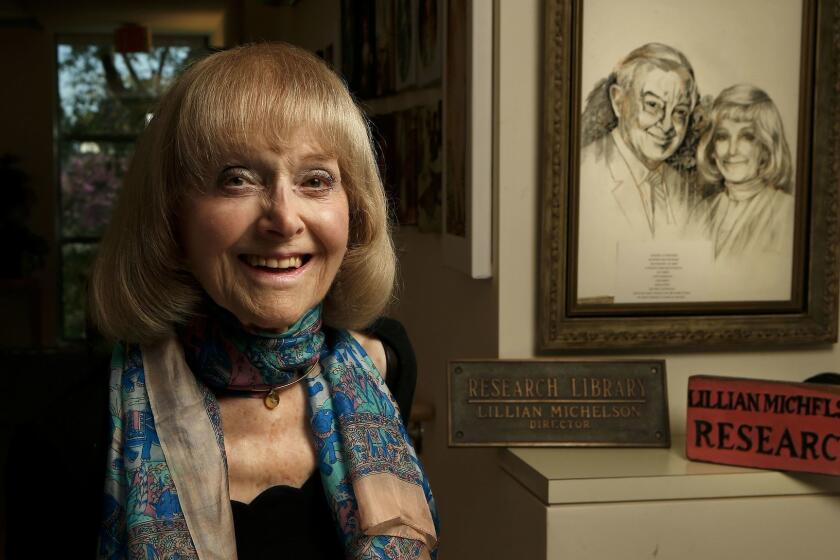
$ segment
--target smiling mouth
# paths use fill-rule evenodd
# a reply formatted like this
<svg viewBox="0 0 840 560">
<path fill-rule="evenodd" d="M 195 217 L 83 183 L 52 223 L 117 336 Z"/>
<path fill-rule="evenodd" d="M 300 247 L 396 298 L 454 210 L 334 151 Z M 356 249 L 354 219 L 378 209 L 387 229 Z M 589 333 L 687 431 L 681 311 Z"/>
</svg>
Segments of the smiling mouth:
<svg viewBox="0 0 840 560">
<path fill-rule="evenodd" d="M 731 159 L 726 159 L 722 162 L 726 165 L 733 165 L 746 164 L 748 160 L 744 159 L 735 158 Z"/>
<path fill-rule="evenodd" d="M 311 258 L 309 254 L 277 258 L 246 254 L 238 256 L 240 260 L 251 267 L 264 271 L 278 273 L 295 271 L 305 265 Z"/>
<path fill-rule="evenodd" d="M 648 132 L 649 136 L 652 138 L 654 143 L 658 146 L 662 148 L 666 148 L 670 145 L 672 138 L 668 137 L 662 137 L 655 134 Z"/>
</svg>

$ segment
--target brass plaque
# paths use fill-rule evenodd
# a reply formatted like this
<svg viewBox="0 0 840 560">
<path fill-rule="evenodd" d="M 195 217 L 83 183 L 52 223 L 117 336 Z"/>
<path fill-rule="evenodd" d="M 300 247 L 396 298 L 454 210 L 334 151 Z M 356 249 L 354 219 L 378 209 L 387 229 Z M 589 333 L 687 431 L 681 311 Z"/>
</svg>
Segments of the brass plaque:
<svg viewBox="0 0 840 560">
<path fill-rule="evenodd" d="M 670 447 L 670 438 L 665 367 L 664 360 L 630 361 L 553 361 L 543 360 L 521 361 L 464 361 L 451 361 L 448 366 L 449 394 L 449 446 L 597 446 Z"/>
</svg>

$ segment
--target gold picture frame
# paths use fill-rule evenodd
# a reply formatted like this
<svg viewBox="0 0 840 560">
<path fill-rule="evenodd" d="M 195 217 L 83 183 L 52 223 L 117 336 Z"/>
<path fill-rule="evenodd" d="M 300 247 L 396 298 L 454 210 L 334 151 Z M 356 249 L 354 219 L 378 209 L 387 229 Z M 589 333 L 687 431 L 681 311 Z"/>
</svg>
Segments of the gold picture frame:
<svg viewBox="0 0 840 560">
<path fill-rule="evenodd" d="M 546 352 L 606 350 L 738 348 L 835 342 L 837 337 L 839 247 L 838 202 L 840 195 L 840 3 L 836 0 L 802 0 L 801 21 L 794 18 L 787 38 L 777 48 L 797 55 L 789 66 L 797 71 L 760 74 L 762 60 L 739 65 L 738 37 L 762 36 L 763 4 L 743 0 L 720 4 L 735 15 L 753 12 L 756 18 L 710 14 L 706 26 L 683 14 L 688 6 L 701 11 L 706 4 L 634 0 L 612 4 L 593 0 L 547 0 L 546 5 L 542 203 L 538 317 L 539 349 Z M 682 78 L 684 98 L 691 98 L 690 118 L 674 156 L 682 149 L 696 168 L 666 160 L 688 178 L 694 205 L 687 208 L 677 241 L 634 241 L 607 212 L 593 215 L 616 189 L 602 199 L 589 194 L 603 185 L 587 172 L 591 123 L 605 121 L 589 110 L 597 92 L 585 88 L 590 82 L 603 87 L 612 111 L 624 111 L 615 76 L 641 49 L 625 49 L 625 58 L 613 56 L 612 74 L 601 82 L 583 81 L 592 71 L 619 35 L 604 32 L 611 25 L 619 26 L 626 44 L 665 44 L 654 32 L 645 32 L 653 24 L 670 28 L 674 51 L 706 61 L 703 73 L 697 63 L 689 79 Z M 791 216 L 784 259 L 767 257 L 762 263 L 788 263 L 774 275 L 745 270 L 759 284 L 767 277 L 783 287 L 750 300 L 750 286 L 731 281 L 741 261 L 723 261 L 719 238 L 688 244 L 685 233 L 697 215 L 707 224 L 710 205 L 728 192 L 729 186 L 699 185 L 701 155 L 694 146 L 707 147 L 713 161 L 719 136 L 707 140 L 703 134 L 724 121 L 725 93 L 743 86 L 701 88 L 708 83 L 740 80 L 743 67 L 754 73 L 745 79 L 771 84 L 786 122 L 793 170 L 787 201 Z M 674 278 L 652 280 L 642 274 L 652 262 L 652 247 L 675 247 Z M 639 183 L 636 190 L 654 233 L 653 209 L 667 207 L 654 200 L 656 188 Z M 613 113 L 612 128 L 603 133 L 629 138 L 633 132 L 632 109 L 620 115 Z M 637 33 L 630 18 L 603 12 L 606 4 L 641 13 L 657 13 L 660 21 L 640 21 Z M 607 263 L 607 288 L 589 289 L 601 280 L 602 267 L 587 268 L 590 262 Z M 705 283 L 678 276 L 685 268 L 713 279 Z M 679 107 L 669 106 L 656 115 L 673 111 L 661 120 L 682 118 Z M 783 64 L 771 50 L 762 54 L 778 67 Z M 650 282 L 650 290 L 626 287 L 641 282 Z M 636 72 L 624 91 L 636 91 Z M 670 71 L 682 77 L 685 73 L 678 64 Z M 734 46 L 722 53 L 727 37 Z M 690 146 L 691 125 L 697 133 Z M 668 20 L 668 9 L 679 15 Z M 727 75 L 727 61 L 734 61 Z M 611 227 L 609 235 L 598 232 Z M 704 266 L 709 261 L 720 268 Z M 724 262 L 737 263 L 725 269 Z"/>
</svg>

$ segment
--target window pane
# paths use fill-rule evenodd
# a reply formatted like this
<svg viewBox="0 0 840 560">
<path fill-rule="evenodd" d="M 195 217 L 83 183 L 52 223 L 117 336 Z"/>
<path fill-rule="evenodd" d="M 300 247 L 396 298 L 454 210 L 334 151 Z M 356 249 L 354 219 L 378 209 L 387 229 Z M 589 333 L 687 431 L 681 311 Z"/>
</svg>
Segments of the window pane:
<svg viewBox="0 0 840 560">
<path fill-rule="evenodd" d="M 61 177 L 62 237 L 98 237 L 102 235 L 110 217 L 134 144 L 126 142 L 64 142 L 61 147 Z"/>
<path fill-rule="evenodd" d="M 105 133 L 136 134 L 143 130 L 148 112 L 152 112 L 156 101 L 186 65 L 206 52 L 204 48 L 196 46 L 158 46 L 150 52 L 134 53 L 115 53 L 109 44 L 59 43 L 58 48 L 59 129 L 62 134 L 84 134 Z"/>
<path fill-rule="evenodd" d="M 63 338 L 68 339 L 81 339 L 85 337 L 86 317 L 87 288 L 90 270 L 96 253 L 97 245 L 93 243 L 70 243 L 62 246 L 62 291 L 63 313 Z"/>
<path fill-rule="evenodd" d="M 187 65 L 208 53 L 206 38 L 195 36 L 173 37 L 154 37 L 156 47 L 149 52 L 123 54 L 113 52 L 111 35 L 70 35 L 57 37 L 58 124 L 60 192 L 60 237 L 62 241 L 62 257 L 61 286 L 63 306 L 63 337 L 70 339 L 84 338 L 87 278 L 98 240 L 110 218 L 137 136 L 143 129 L 158 99 Z"/>
</svg>

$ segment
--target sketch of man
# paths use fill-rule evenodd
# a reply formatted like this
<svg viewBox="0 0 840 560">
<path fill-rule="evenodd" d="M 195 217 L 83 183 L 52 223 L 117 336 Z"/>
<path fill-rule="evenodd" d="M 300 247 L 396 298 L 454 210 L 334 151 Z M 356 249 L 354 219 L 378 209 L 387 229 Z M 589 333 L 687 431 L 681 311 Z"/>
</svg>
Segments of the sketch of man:
<svg viewBox="0 0 840 560">
<path fill-rule="evenodd" d="M 638 241 L 665 241 L 678 239 L 695 199 L 693 186 L 681 173 L 666 161 L 673 156 L 684 140 L 698 96 L 693 70 L 688 60 L 680 51 L 663 44 L 649 43 L 634 50 L 621 60 L 608 78 L 599 83 L 588 97 L 583 119 L 579 174 L 578 299 L 593 298 L 607 302 L 615 293 L 617 246 L 619 240 Z"/>
</svg>

